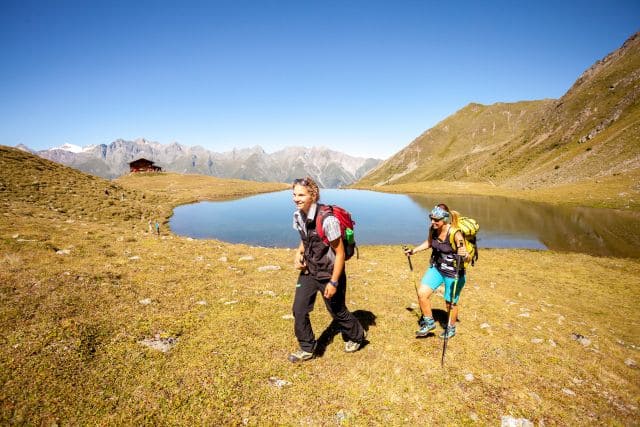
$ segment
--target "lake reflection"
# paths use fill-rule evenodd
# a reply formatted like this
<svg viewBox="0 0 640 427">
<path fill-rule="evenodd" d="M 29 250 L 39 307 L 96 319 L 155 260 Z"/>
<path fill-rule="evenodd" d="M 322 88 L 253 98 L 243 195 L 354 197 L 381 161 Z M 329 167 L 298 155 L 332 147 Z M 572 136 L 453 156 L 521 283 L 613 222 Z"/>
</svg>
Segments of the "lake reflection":
<svg viewBox="0 0 640 427">
<path fill-rule="evenodd" d="M 449 207 L 478 220 L 480 227 L 478 241 L 479 247 L 546 249 L 581 252 L 598 255 L 640 258 L 640 216 L 636 213 L 600 209 L 559 207 L 497 197 L 465 196 L 431 196 L 390 194 L 358 190 L 343 190 L 321 189 L 321 202 L 341 205 L 350 211 L 356 223 L 356 237 L 358 244 L 417 244 L 426 239 L 428 212 L 436 203 L 446 203 Z M 263 194 L 230 201 L 204 202 L 176 207 L 169 225 L 176 234 L 200 238 L 213 238 L 225 241 L 271 247 L 295 247 L 299 242 L 298 234 L 292 227 L 292 215 L 294 208 L 290 189 L 282 192 Z"/>
</svg>

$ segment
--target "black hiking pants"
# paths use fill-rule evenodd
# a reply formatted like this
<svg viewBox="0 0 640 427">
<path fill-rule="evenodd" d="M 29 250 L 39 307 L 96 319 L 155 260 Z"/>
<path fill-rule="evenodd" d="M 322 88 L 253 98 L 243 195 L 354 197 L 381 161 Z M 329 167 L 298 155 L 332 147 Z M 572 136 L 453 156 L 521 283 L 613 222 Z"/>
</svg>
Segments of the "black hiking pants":
<svg viewBox="0 0 640 427">
<path fill-rule="evenodd" d="M 293 313 L 295 320 L 295 334 L 301 349 L 308 352 L 313 352 L 316 344 L 315 336 L 310 322 L 309 313 L 313 310 L 317 294 L 319 291 L 329 313 L 340 330 L 345 341 L 361 342 L 364 338 L 364 329 L 358 320 L 347 308 L 345 302 L 347 281 L 344 272 L 340 278 L 336 293 L 329 299 L 324 298 L 323 294 L 329 280 L 319 280 L 308 274 L 301 273 L 297 283 L 293 306 Z"/>
</svg>

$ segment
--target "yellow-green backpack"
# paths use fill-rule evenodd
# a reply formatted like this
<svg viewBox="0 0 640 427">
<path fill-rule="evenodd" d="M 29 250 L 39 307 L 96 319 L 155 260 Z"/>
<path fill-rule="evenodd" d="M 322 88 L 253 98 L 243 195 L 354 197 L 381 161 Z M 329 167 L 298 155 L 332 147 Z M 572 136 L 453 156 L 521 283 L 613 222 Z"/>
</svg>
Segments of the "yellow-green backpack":
<svg viewBox="0 0 640 427">
<path fill-rule="evenodd" d="M 464 263 L 465 269 L 470 263 L 473 267 L 478 258 L 478 250 L 476 240 L 476 235 L 479 230 L 479 224 L 475 219 L 467 217 L 460 217 L 458 221 L 458 228 L 452 226 L 449 235 L 451 245 L 454 249 L 456 247 L 454 239 L 455 234 L 458 230 L 462 233 L 464 240 L 466 249 L 468 256 Z"/>
</svg>

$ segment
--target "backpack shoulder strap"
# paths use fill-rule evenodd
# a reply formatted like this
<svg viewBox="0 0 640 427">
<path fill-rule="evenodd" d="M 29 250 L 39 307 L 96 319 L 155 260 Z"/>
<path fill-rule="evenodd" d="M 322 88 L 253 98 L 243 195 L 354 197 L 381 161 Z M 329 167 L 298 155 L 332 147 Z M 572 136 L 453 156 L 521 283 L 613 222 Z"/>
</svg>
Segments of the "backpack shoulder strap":
<svg viewBox="0 0 640 427">
<path fill-rule="evenodd" d="M 333 210 L 330 205 L 318 204 L 316 214 L 316 231 L 318 235 L 323 241 L 328 242 L 324 233 L 323 224 L 325 217 L 329 215 L 333 215 Z"/>
<path fill-rule="evenodd" d="M 455 234 L 460 231 L 464 240 L 464 235 L 459 228 L 452 226 L 450 226 L 449 231 L 449 241 L 451 245 L 451 246 L 454 250 L 456 249 L 455 240 Z"/>
</svg>

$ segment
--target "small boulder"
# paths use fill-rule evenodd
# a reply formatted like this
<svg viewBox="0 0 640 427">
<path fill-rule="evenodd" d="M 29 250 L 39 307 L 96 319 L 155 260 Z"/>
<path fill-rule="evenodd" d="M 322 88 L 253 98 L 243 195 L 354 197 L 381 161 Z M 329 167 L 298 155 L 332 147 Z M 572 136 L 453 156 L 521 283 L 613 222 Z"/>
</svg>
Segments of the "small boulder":
<svg viewBox="0 0 640 427">
<path fill-rule="evenodd" d="M 534 423 L 529 420 L 524 418 L 517 418 L 510 416 L 501 416 L 501 427 L 534 427 Z"/>
<path fill-rule="evenodd" d="M 292 384 L 288 381 L 281 379 L 273 376 L 269 378 L 269 384 L 270 384 L 275 387 L 280 388 L 284 387 L 285 386 L 291 385 Z"/>
<path fill-rule="evenodd" d="M 591 340 L 580 334 L 576 333 L 572 333 L 571 336 L 572 339 L 578 342 L 585 347 L 589 346 L 591 344 Z"/>
<path fill-rule="evenodd" d="M 259 294 L 266 295 L 271 297 L 275 297 L 276 295 L 277 294 L 273 291 L 269 290 L 264 290 L 266 291 L 260 291 Z"/>
<path fill-rule="evenodd" d="M 342 409 L 336 413 L 336 420 L 338 425 L 342 425 L 342 424 L 347 422 L 349 415 L 347 412 Z"/>
<path fill-rule="evenodd" d="M 177 343 L 178 339 L 174 337 L 162 338 L 157 335 L 153 338 L 149 338 L 142 340 L 138 341 L 139 344 L 146 346 L 155 350 L 162 351 L 160 352 L 166 353 Z"/>
</svg>

